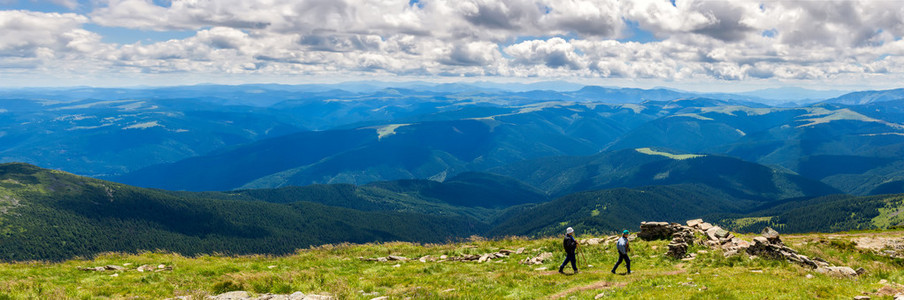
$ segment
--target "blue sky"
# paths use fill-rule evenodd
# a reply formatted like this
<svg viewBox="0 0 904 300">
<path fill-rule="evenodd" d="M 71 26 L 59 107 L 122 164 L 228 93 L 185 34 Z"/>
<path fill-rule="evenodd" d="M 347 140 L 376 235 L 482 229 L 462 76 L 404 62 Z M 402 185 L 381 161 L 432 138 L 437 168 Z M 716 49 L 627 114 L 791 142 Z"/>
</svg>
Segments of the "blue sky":
<svg viewBox="0 0 904 300">
<path fill-rule="evenodd" d="M 343 0 L 221 0 L 217 1 L 113 0 L 74 1 L 0 0 L 0 86 L 89 85 L 93 86 L 166 85 L 205 83 L 299 83 L 373 79 L 390 81 L 423 80 L 447 82 L 481 80 L 511 82 L 566 80 L 580 83 L 640 87 L 665 86 L 690 90 L 735 91 L 784 86 L 799 86 L 818 89 L 873 89 L 898 87 L 904 76 L 904 7 L 893 1 L 687 1 L 647 0 L 625 1 L 581 0 L 411 0 L 389 1 Z"/>
</svg>

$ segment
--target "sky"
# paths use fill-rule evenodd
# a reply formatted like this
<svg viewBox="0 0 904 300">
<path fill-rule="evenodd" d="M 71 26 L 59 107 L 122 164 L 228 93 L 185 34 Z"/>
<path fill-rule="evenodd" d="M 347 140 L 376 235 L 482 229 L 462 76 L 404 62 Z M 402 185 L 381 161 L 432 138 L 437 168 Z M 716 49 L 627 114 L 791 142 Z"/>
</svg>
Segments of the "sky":
<svg viewBox="0 0 904 300">
<path fill-rule="evenodd" d="M 817 89 L 875 89 L 900 88 L 904 79 L 904 5 L 899 1 L 767 1 L 443 0 L 49 0 L 0 0 L 0 87 L 178 85 L 204 83 L 319 83 L 364 80 L 402 81 L 421 80 L 441 82 L 474 81 L 527 82 L 558 80 L 609 86 L 648 87 L 662 86 L 699 91 L 736 91 L 789 86 Z"/>
</svg>

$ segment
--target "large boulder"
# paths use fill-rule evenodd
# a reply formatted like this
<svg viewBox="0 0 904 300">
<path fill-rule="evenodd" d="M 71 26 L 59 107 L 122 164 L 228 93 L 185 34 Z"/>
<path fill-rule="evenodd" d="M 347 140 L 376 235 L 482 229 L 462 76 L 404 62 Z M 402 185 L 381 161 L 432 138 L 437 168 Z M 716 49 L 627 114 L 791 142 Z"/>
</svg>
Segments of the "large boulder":
<svg viewBox="0 0 904 300">
<path fill-rule="evenodd" d="M 727 231 L 718 226 L 714 226 L 705 231 L 705 232 L 710 240 L 715 240 L 720 241 L 723 239 L 728 238 L 728 237 L 730 233 Z"/>
<path fill-rule="evenodd" d="M 770 243 L 777 244 L 782 244 L 782 242 L 780 238 L 780 234 L 775 230 L 770 227 L 767 227 L 762 230 L 760 234 L 767 239 Z"/>
<path fill-rule="evenodd" d="M 642 222 L 640 226 L 640 232 L 636 235 L 641 239 L 649 241 L 649 240 L 670 239 L 675 230 L 673 228 L 670 223 L 664 222 Z"/>
<path fill-rule="evenodd" d="M 686 221 L 686 225 L 689 227 L 696 227 L 701 224 L 704 223 L 702 219 L 693 219 L 695 220 L 690 220 Z"/>
<path fill-rule="evenodd" d="M 685 257 L 687 253 L 688 244 L 680 241 L 674 240 L 668 244 L 668 251 L 666 255 L 673 258 L 677 259 L 681 259 Z"/>
</svg>

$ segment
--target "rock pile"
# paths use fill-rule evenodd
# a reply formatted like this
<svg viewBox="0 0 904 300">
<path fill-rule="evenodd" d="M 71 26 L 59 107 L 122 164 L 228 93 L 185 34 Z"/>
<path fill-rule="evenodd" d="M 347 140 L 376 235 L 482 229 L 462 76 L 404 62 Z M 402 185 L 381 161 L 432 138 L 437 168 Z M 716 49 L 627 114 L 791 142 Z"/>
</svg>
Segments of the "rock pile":
<svg viewBox="0 0 904 300">
<path fill-rule="evenodd" d="M 771 259 L 781 259 L 790 261 L 811 268 L 826 268 L 831 266 L 826 262 L 819 258 L 810 259 L 809 257 L 799 254 L 794 250 L 784 245 L 780 238 L 779 233 L 771 228 L 767 227 L 761 232 L 761 236 L 755 237 L 752 245 L 747 250 L 748 254 Z M 842 274 L 846 274 L 848 270 L 832 269 L 826 269 L 825 272 Z M 843 267 L 855 274 L 854 270 L 847 267 Z"/>
<path fill-rule="evenodd" d="M 84 271 L 93 271 L 97 272 L 108 271 L 126 271 L 130 269 L 123 266 L 115 265 L 105 265 L 107 266 L 91 267 L 78 267 L 79 270 Z M 150 265 L 143 265 L 136 268 L 137 272 L 151 272 L 172 271 L 174 267 L 161 264 L 155 267 Z M 130 265 L 129 263 L 124 265 Z"/>
<path fill-rule="evenodd" d="M 366 261 L 376 261 L 380 262 L 397 261 L 409 261 L 410 259 L 406 257 L 391 255 L 385 257 L 369 258 L 359 257 L 359 260 Z"/>
<path fill-rule="evenodd" d="M 457 261 L 462 262 L 473 262 L 475 261 L 479 263 L 488 262 L 497 259 L 505 258 L 512 254 L 521 254 L 524 252 L 524 248 L 520 248 L 516 250 L 502 249 L 496 252 L 486 253 L 479 255 L 466 255 L 451 257 L 444 255 L 439 256 L 438 258 L 430 255 L 424 256 L 416 260 L 424 263 L 429 262 Z M 383 257 L 371 258 L 359 257 L 359 260 L 366 261 L 388 262 L 391 261 L 408 261 L 412 259 L 401 256 L 388 255 L 390 256 Z"/>
<path fill-rule="evenodd" d="M 869 236 L 855 239 L 854 241 L 857 248 L 871 250 L 877 254 L 894 258 L 904 258 L 904 238 L 898 237 L 891 237 Z"/>
<path fill-rule="evenodd" d="M 553 257 L 553 254 L 550 252 L 544 252 L 535 257 L 530 258 L 523 260 L 520 262 L 521 264 L 532 265 L 538 265 L 543 263 L 544 261 Z"/>
<path fill-rule="evenodd" d="M 256 297 L 251 297 L 249 293 L 245 291 L 232 291 L 213 296 L 207 296 L 206 299 L 211 300 L 331 300 L 336 298 L 326 295 L 322 295 L 310 294 L 306 295 L 301 292 L 297 292 L 290 294 L 263 294 Z M 169 300 L 183 300 L 196 299 L 190 296 L 178 296 Z"/>
<path fill-rule="evenodd" d="M 645 240 L 668 239 L 672 240 L 668 246 L 668 251 L 666 255 L 677 259 L 681 259 L 687 257 L 687 250 L 689 246 L 694 244 L 697 239 L 696 234 L 706 237 L 699 243 L 714 249 L 722 249 L 726 256 L 735 255 L 750 246 L 749 242 L 744 241 L 718 226 L 715 226 L 700 219 L 686 221 L 686 226 L 677 223 L 657 222 L 642 222 L 640 226 L 641 230 L 637 237 Z"/>
<path fill-rule="evenodd" d="M 679 230 L 680 225 L 676 223 L 660 222 L 641 222 L 640 231 L 637 235 L 637 237 L 647 241 L 651 240 L 668 239 L 672 238 L 672 235 Z"/>
<path fill-rule="evenodd" d="M 594 238 L 582 239 L 579 243 L 583 245 L 593 245 L 606 244 L 614 242 L 620 237 L 618 236 L 608 236 L 610 237 L 600 238 Z"/>
</svg>

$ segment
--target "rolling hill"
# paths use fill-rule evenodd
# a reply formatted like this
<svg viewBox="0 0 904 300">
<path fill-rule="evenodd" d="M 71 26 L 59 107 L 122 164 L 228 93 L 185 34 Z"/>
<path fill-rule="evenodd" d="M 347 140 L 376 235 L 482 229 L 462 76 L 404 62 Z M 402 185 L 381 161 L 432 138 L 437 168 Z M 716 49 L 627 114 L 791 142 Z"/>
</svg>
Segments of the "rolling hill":
<svg viewBox="0 0 904 300">
<path fill-rule="evenodd" d="M 877 205 L 857 205 L 859 200 L 869 204 L 872 198 L 854 198 L 843 196 L 775 201 L 739 198 L 703 183 L 692 183 L 595 190 L 573 193 L 551 200 L 544 194 L 511 178 L 481 173 L 465 173 L 441 183 L 427 180 L 405 180 L 373 183 L 361 186 L 339 184 L 216 192 L 192 192 L 146 189 L 44 169 L 22 163 L 0 164 L 0 252 L 3 260 L 62 259 L 111 251 L 133 252 L 160 249 L 184 254 L 211 253 L 237 254 L 254 253 L 282 254 L 313 245 L 346 242 L 358 243 L 379 241 L 439 242 L 459 239 L 473 235 L 502 236 L 520 235 L 541 236 L 554 234 L 569 226 L 579 226 L 586 232 L 604 233 L 636 226 L 640 220 L 679 220 L 720 213 L 723 224 L 755 217 L 772 216 L 790 228 L 815 228 L 835 230 L 899 225 L 900 201 Z M 824 218 L 804 218 L 813 214 L 811 207 L 831 208 Z M 836 218 L 853 214 L 858 219 L 847 223 L 838 223 Z M 751 178 L 737 177 L 740 186 L 756 186 L 745 182 Z M 833 199 L 846 200 L 842 205 L 832 204 Z"/>
<path fill-rule="evenodd" d="M 3 260 L 61 259 L 113 251 L 136 252 L 142 250 L 164 249 L 185 254 L 204 253 L 290 253 L 298 248 L 329 243 L 349 242 L 400 241 L 439 242 L 487 231 L 488 225 L 469 217 L 449 217 L 408 212 L 380 211 L 364 211 L 310 202 L 275 203 L 262 201 L 232 200 L 195 194 L 174 195 L 163 191 L 138 188 L 39 168 L 24 164 L 1 164 L 0 169 L 0 248 Z"/>
<path fill-rule="evenodd" d="M 714 155 L 675 154 L 648 148 L 640 148 L 610 152 L 602 152 L 593 156 L 540 158 L 491 169 L 490 172 L 518 179 L 556 196 L 560 196 L 577 192 L 624 187 L 630 188 L 657 185 L 694 184 L 703 184 L 740 199 L 760 201 L 771 201 L 790 198 L 820 196 L 840 192 L 818 181 L 734 158 Z"/>
</svg>

